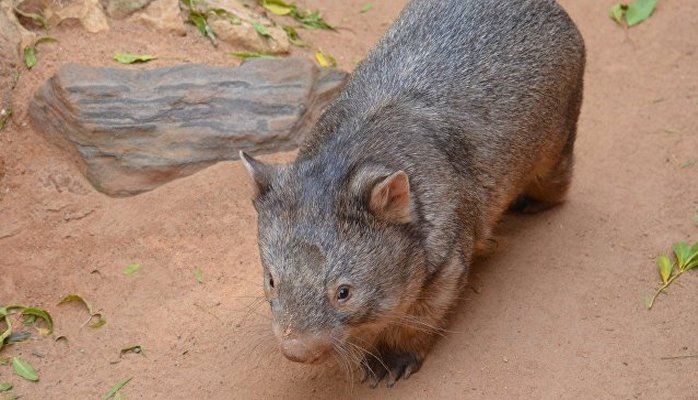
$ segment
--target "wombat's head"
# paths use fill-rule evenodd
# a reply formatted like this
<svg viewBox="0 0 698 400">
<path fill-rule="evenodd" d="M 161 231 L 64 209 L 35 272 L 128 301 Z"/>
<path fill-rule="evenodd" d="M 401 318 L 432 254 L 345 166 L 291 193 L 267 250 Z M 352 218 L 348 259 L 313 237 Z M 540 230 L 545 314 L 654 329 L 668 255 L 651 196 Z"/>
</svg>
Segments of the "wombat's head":
<svg viewBox="0 0 698 400">
<path fill-rule="evenodd" d="M 337 162 L 313 162 L 302 160 L 288 166 L 267 165 L 241 152 L 241 158 L 251 177 L 256 190 L 254 204 L 258 214 L 258 230 L 260 254 L 264 272 L 264 289 L 273 314 L 273 330 L 286 357 L 294 361 L 310 363 L 319 362 L 334 351 L 356 353 L 359 347 L 369 349 L 374 338 L 387 324 L 405 322 L 405 310 L 416 301 L 425 278 L 423 254 L 420 237 L 413 224 L 415 206 L 406 173 L 369 163 L 353 167 L 337 168 Z"/>
</svg>

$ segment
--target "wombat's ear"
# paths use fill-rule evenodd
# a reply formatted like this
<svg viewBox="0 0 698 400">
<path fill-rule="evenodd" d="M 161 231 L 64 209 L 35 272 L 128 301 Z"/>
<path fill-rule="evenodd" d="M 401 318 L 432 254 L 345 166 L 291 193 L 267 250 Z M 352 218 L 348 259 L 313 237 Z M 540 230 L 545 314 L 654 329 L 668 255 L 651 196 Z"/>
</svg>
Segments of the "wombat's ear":
<svg viewBox="0 0 698 400">
<path fill-rule="evenodd" d="M 273 178 L 276 172 L 276 168 L 274 166 L 266 164 L 250 156 L 243 151 L 239 151 L 239 156 L 243 163 L 255 187 L 255 198 L 264 195 L 269 189 Z"/>
<path fill-rule="evenodd" d="M 411 198 L 409 180 L 407 174 L 403 171 L 398 171 L 377 182 L 371 190 L 369 201 L 369 208 L 373 214 L 392 222 L 402 224 L 408 223 L 412 221 L 411 203 Z"/>
</svg>

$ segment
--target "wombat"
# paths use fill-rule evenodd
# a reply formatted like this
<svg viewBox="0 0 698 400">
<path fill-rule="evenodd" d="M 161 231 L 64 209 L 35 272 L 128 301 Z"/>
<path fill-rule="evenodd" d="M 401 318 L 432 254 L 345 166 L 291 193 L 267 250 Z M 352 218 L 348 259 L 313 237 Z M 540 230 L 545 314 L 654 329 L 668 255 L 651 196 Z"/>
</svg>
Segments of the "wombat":
<svg viewBox="0 0 698 400">
<path fill-rule="evenodd" d="M 475 253 L 487 243 L 498 220 L 510 206 L 532 213 L 562 202 L 571 180 L 576 127 L 582 99 L 585 50 L 581 35 L 565 11 L 552 0 L 411 0 L 366 59 L 359 65 L 342 92 L 326 109 L 290 165 L 269 165 L 241 152 L 242 159 L 257 189 L 253 203 L 258 213 L 258 239 L 264 274 L 264 288 L 273 316 L 272 328 L 287 359 L 315 364 L 333 354 L 345 361 L 356 361 L 374 386 L 385 377 L 389 385 L 418 371 L 458 299 Z"/>
</svg>

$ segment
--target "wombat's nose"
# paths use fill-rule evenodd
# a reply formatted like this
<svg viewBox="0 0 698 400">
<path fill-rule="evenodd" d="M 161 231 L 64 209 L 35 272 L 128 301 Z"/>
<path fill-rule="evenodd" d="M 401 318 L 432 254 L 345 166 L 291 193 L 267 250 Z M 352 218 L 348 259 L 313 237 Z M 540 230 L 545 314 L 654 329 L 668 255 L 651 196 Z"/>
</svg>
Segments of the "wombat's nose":
<svg viewBox="0 0 698 400">
<path fill-rule="evenodd" d="M 329 353 L 331 347 L 328 341 L 323 339 L 322 337 L 313 335 L 314 336 L 308 336 L 285 338 L 281 340 L 280 345 L 282 351 L 286 358 L 292 361 L 311 364 L 323 361 Z"/>
</svg>

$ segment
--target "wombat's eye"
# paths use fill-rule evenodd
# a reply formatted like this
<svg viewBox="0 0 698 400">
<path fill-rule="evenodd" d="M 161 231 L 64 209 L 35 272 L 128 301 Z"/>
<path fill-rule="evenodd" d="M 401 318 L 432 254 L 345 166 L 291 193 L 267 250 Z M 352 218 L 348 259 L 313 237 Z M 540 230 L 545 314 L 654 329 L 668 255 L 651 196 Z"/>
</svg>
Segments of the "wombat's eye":
<svg viewBox="0 0 698 400">
<path fill-rule="evenodd" d="M 270 288 L 274 288 L 274 281 L 272 277 L 270 276 L 268 279 L 268 283 L 270 287 Z"/>
<path fill-rule="evenodd" d="M 344 302 L 348 300 L 351 296 L 350 287 L 346 285 L 341 285 L 337 290 L 337 300 L 340 302 Z"/>
</svg>

